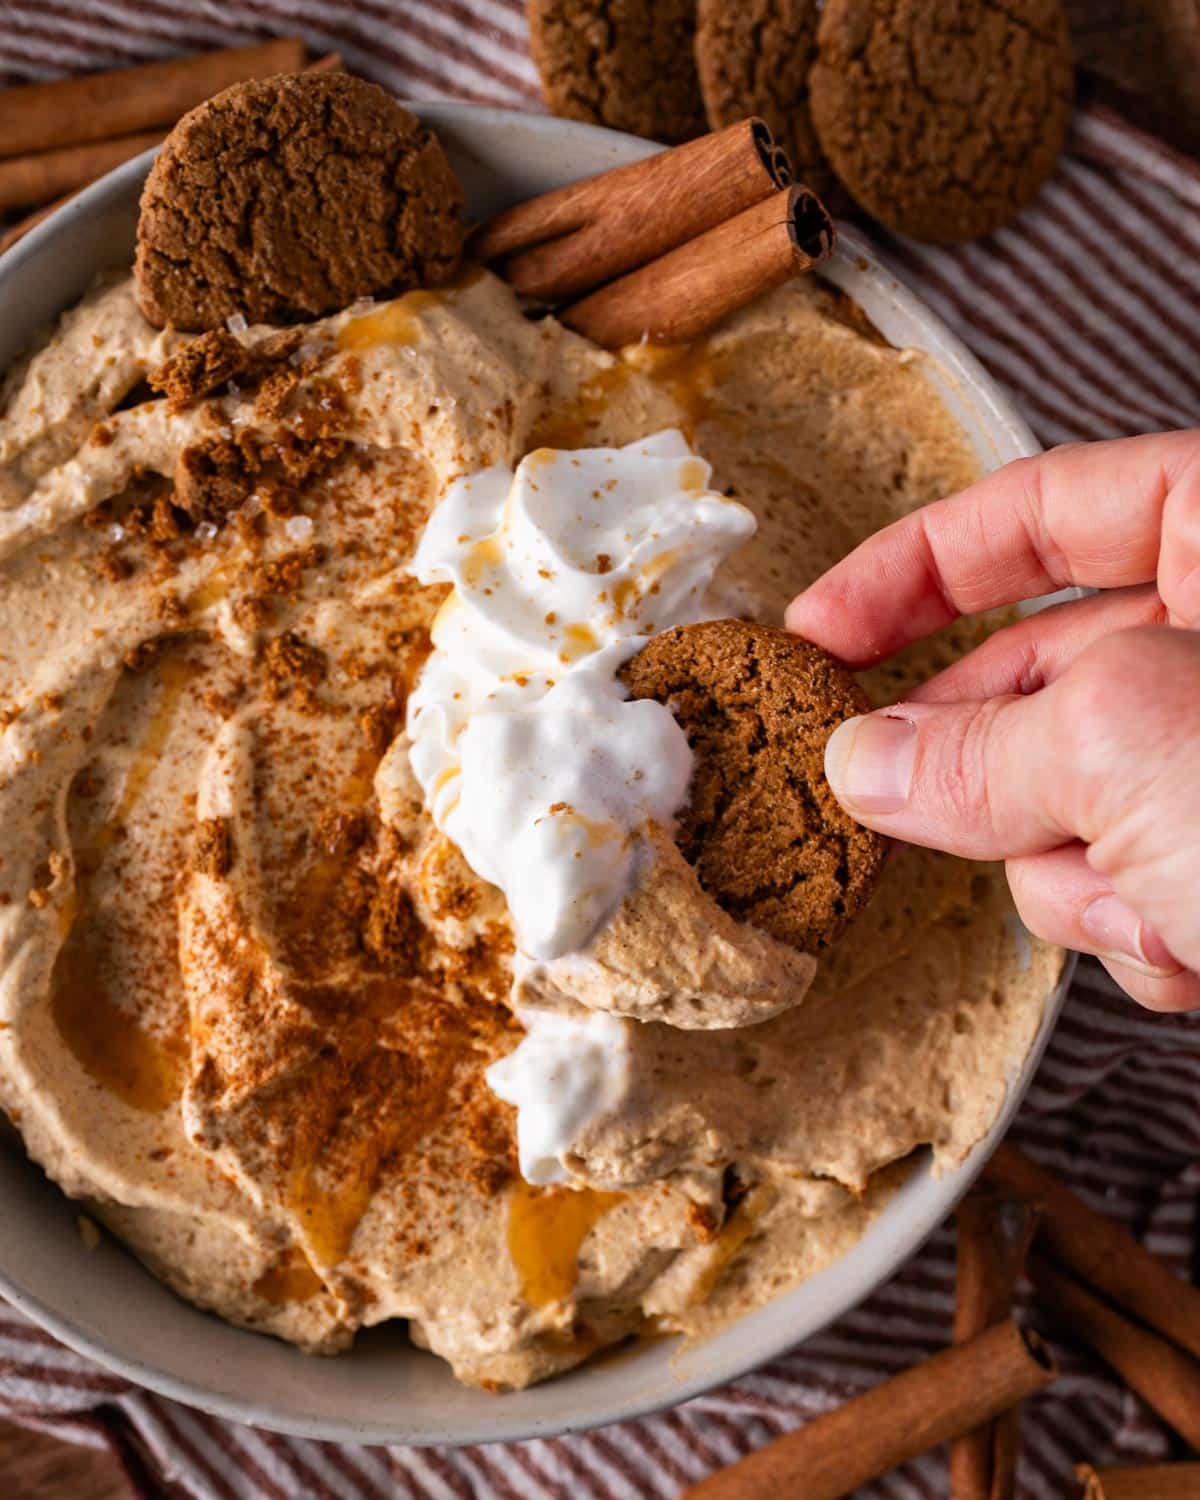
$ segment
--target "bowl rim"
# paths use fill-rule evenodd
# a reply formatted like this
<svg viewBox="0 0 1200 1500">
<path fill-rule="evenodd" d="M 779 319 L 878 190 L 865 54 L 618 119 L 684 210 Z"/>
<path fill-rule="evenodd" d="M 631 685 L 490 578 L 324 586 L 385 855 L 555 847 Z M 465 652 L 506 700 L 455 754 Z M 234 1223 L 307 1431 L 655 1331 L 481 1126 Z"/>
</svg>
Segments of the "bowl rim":
<svg viewBox="0 0 1200 1500">
<path fill-rule="evenodd" d="M 930 1183 L 930 1202 L 916 1218 L 891 1231 L 890 1249 L 828 1300 L 818 1325 L 801 1333 L 784 1317 L 740 1357 L 732 1356 L 662 1389 L 586 1405 L 586 1392 L 569 1419 L 529 1417 L 490 1423 L 451 1420 L 414 1429 L 406 1424 L 400 1400 L 395 1422 L 357 1422 L 298 1414 L 276 1404 L 268 1393 L 252 1401 L 229 1395 L 214 1379 L 174 1374 L 135 1355 L 27 1288 L 0 1262 L 0 1295 L 65 1345 L 135 1384 L 216 1416 L 294 1436 L 319 1440 L 426 1445 L 456 1445 L 546 1437 L 636 1418 L 688 1400 L 745 1375 L 819 1332 L 873 1293 L 939 1228 L 1003 1137 L 1034 1076 L 1066 996 L 1077 956 L 1069 952 L 1045 1004 L 1036 1036 L 1024 1060 L 1008 1079 L 1005 1100 L 990 1130 L 959 1167 Z M 889 292 L 907 319 L 938 351 L 937 358 L 968 388 L 990 431 L 1002 433 L 1012 451 L 1030 456 L 1041 449 L 1013 403 L 967 347 L 882 261 L 876 248 L 854 229 L 839 225 L 839 263 L 871 278 L 886 278 Z M 609 142 L 626 161 L 664 148 L 615 131 L 549 116 L 446 101 L 404 101 L 432 127 L 465 122 L 485 130 L 503 130 L 518 122 L 522 128 L 563 139 Z M 53 213 L 0 258 L 0 293 L 10 275 L 40 255 L 44 246 L 64 228 L 83 228 L 93 213 L 144 176 L 158 148 L 153 148 L 111 171 Z M 550 1383 L 557 1388 L 572 1375 L 567 1371 Z M 809 1284 L 841 1264 L 845 1255 Z M 198 1316 L 213 1316 L 185 1303 Z"/>
</svg>

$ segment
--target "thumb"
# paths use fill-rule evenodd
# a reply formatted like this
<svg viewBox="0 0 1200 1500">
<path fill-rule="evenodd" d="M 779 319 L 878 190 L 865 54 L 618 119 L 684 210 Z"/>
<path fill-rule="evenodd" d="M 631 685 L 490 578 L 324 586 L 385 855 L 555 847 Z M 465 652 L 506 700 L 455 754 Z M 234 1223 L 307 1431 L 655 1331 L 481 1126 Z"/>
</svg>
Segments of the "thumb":
<svg viewBox="0 0 1200 1500">
<path fill-rule="evenodd" d="M 1178 961 L 1200 973 L 1200 912 L 1195 899 L 1200 877 L 1200 631 L 1151 625 L 1115 633 L 1089 645 L 1061 675 L 1034 694 L 963 702 L 906 702 L 843 723 L 826 743 L 826 774 L 834 794 L 852 816 L 880 832 L 970 858 L 1014 860 L 1080 840 L 1090 869 L 1105 879 L 1136 916 L 1153 927 Z"/>
<path fill-rule="evenodd" d="M 988 860 L 1036 853 L 1061 845 L 1071 834 L 1062 817 L 1058 785 L 1062 765 L 1051 726 L 1044 725 L 1046 693 L 1032 697 L 1001 697 L 982 701 L 939 704 L 906 702 L 843 722 L 826 743 L 825 772 L 835 796 L 852 817 L 881 833 L 970 858 Z"/>
</svg>

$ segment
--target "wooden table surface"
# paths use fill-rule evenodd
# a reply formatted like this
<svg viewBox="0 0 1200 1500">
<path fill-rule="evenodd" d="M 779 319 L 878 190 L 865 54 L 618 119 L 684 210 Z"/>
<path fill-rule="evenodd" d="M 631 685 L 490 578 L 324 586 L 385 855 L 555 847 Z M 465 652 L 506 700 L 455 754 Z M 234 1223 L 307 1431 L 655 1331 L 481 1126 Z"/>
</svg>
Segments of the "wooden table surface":
<svg viewBox="0 0 1200 1500">
<path fill-rule="evenodd" d="M 1200 0 L 1066 0 L 1079 64 L 1146 100 L 1164 127 L 1171 126 L 1177 142 L 1200 151 Z M 128 1500 L 132 1492 L 118 1463 L 111 1457 L 0 1421 L 0 1493 L 4 1500 Z M 1163 47 L 1167 35 L 1173 45 Z"/>
</svg>

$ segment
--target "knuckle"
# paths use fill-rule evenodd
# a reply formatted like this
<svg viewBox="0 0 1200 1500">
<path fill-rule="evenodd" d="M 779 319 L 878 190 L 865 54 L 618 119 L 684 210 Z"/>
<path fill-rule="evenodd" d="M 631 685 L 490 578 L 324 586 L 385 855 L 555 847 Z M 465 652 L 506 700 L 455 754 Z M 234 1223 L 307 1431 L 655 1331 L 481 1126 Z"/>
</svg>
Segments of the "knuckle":
<svg viewBox="0 0 1200 1500">
<path fill-rule="evenodd" d="M 1113 754 L 1124 749 L 1130 727 L 1132 707 L 1125 694 L 1135 690 L 1130 681 L 1137 657 L 1135 645 L 1125 638 L 1133 632 L 1120 632 L 1090 646 L 1061 680 L 1052 731 L 1067 768 L 1075 775 L 1108 775 Z"/>
<path fill-rule="evenodd" d="M 1095 730 L 1136 735 L 1147 722 L 1178 721 L 1181 708 L 1187 710 L 1186 717 L 1190 721 L 1200 690 L 1200 635 L 1164 625 L 1145 625 L 1118 631 L 1089 646 L 1065 680 L 1070 682 L 1071 707 Z"/>
<path fill-rule="evenodd" d="M 1173 620 L 1188 627 L 1200 626 L 1200 441 L 1198 441 L 1189 460 L 1182 467 L 1171 485 L 1163 511 L 1158 577 L 1161 592 Z"/>
<path fill-rule="evenodd" d="M 996 833 L 994 806 L 990 788 L 992 777 L 996 774 L 993 752 L 997 720 L 1002 706 L 996 699 L 979 704 L 974 712 L 955 720 L 952 732 L 942 740 L 928 791 L 944 819 L 963 831 L 981 835 Z"/>
<path fill-rule="evenodd" d="M 1166 626 L 1143 626 L 1117 632 L 1089 646 L 1057 686 L 1053 734 L 1072 789 L 1082 807 L 1095 812 L 1129 802 L 1149 789 L 1158 771 L 1182 751 L 1191 756 L 1200 740 L 1200 635 Z"/>
</svg>

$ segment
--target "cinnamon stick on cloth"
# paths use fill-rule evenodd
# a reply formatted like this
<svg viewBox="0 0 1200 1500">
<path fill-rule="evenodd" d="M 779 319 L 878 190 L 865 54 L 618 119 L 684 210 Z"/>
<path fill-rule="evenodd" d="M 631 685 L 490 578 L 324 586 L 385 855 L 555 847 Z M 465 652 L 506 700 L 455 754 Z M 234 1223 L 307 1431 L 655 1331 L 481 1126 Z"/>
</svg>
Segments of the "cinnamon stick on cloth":
<svg viewBox="0 0 1200 1500">
<path fill-rule="evenodd" d="M 1089 1465 L 1078 1465 L 1075 1476 L 1085 1485 L 1083 1500 L 1197 1500 L 1200 1495 L 1200 1464 L 1160 1464 L 1162 1465 L 1097 1469 Z"/>
<path fill-rule="evenodd" d="M 1040 1300 L 1058 1315 L 1066 1330 L 1085 1342 L 1124 1379 L 1125 1383 L 1168 1423 L 1196 1452 L 1200 1454 L 1200 1365 L 1176 1346 L 1128 1319 L 1087 1288 L 1039 1254 L 1030 1257 L 1029 1275 Z"/>
<path fill-rule="evenodd" d="M 913 1457 L 996 1416 L 1050 1383 L 1056 1371 L 1041 1342 L 1008 1320 L 968 1342 L 950 1348 L 818 1418 L 796 1432 L 777 1439 L 736 1464 L 705 1479 L 685 1492 L 684 1500 L 761 1500 L 765 1497 L 795 1497 L 799 1500 L 839 1500 L 872 1478 Z"/>
<path fill-rule="evenodd" d="M 10 88 L 0 92 L 0 158 L 65 146 L 104 140 L 157 127 L 160 133 L 196 105 L 234 83 L 302 69 L 304 63 L 305 45 L 299 38 L 282 38 L 251 46 L 192 55 L 126 69 Z"/>
<path fill-rule="evenodd" d="M 485 224 L 471 247 L 480 260 L 502 261 L 501 274 L 522 294 L 550 303 L 572 298 L 657 257 L 776 193 L 792 181 L 787 159 L 762 120 L 748 118 L 722 130 L 648 158 L 518 204 Z"/>
<path fill-rule="evenodd" d="M 1043 1209 L 1037 1238 L 1053 1258 L 1099 1292 L 1200 1359 L 1200 1291 L 1173 1273 L 1164 1262 L 1149 1252 L 1128 1231 L 1086 1205 L 1075 1193 L 1007 1142 L 998 1148 L 984 1170 L 984 1179 L 1002 1194 L 1039 1203 Z"/>
<path fill-rule="evenodd" d="M 0 253 L 4 252 L 20 241 L 34 228 L 76 196 L 76 192 L 72 191 L 63 195 L 9 226 L 0 236 Z"/>
<path fill-rule="evenodd" d="M 609 349 L 644 341 L 656 344 L 682 344 L 696 338 L 751 301 L 829 258 L 835 240 L 834 224 L 820 200 L 808 189 L 795 184 L 674 250 L 559 311 L 562 323 Z"/>
<path fill-rule="evenodd" d="M 72 145 L 0 161 L 0 212 L 44 203 L 48 200 L 71 193 L 160 142 L 163 136 L 161 131 L 150 131 L 82 145 Z"/>
<path fill-rule="evenodd" d="M 991 1191 L 977 1188 L 960 1204 L 957 1213 L 957 1263 L 954 1341 L 960 1344 L 1011 1316 L 1013 1297 L 1024 1268 L 1037 1223 L 1037 1209 L 1027 1203 L 1003 1199 Z M 953 1440 L 949 1454 L 950 1492 L 952 1500 L 1009 1500 L 1014 1492 L 1016 1465 L 1019 1449 L 1019 1413 L 1016 1407 Z"/>
</svg>

